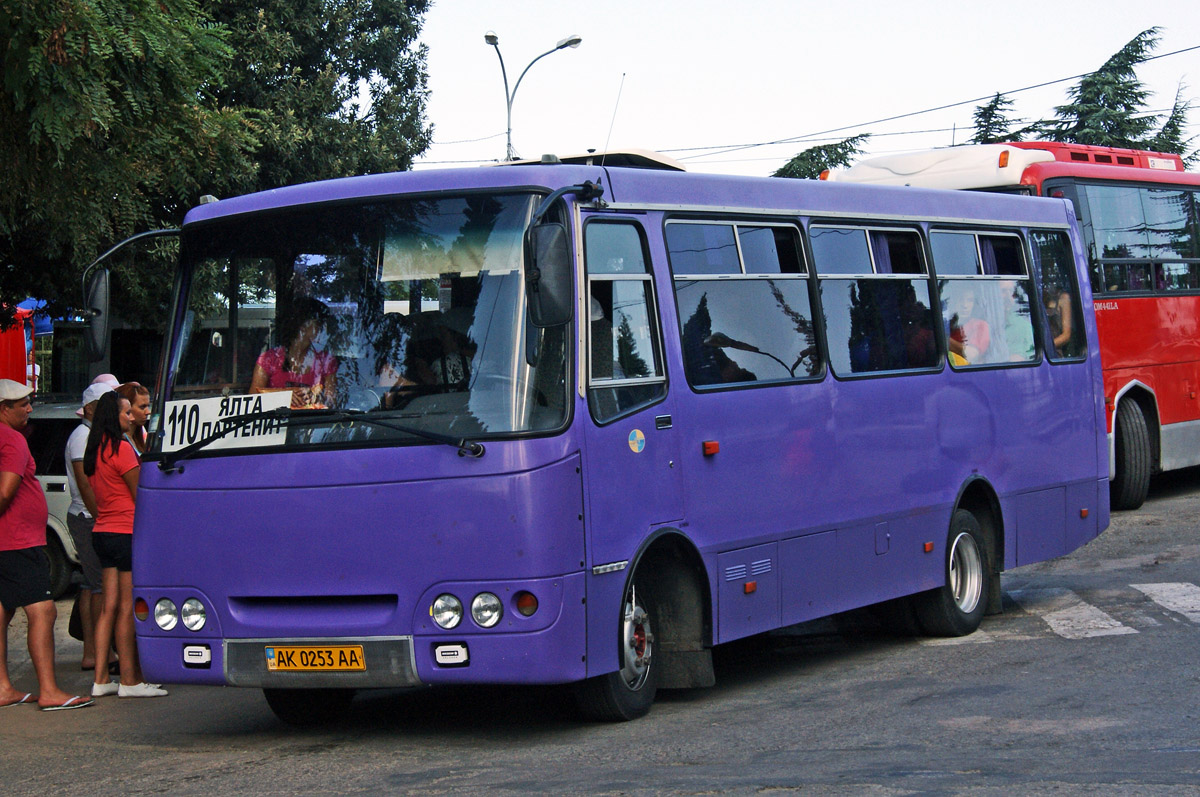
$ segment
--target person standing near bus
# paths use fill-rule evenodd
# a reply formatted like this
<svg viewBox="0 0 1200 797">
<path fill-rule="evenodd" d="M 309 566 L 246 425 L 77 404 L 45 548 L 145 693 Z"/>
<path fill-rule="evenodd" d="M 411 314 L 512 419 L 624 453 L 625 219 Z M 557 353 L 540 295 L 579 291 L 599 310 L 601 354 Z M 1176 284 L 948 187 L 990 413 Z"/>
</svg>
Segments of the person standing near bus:
<svg viewBox="0 0 1200 797">
<path fill-rule="evenodd" d="M 54 628 L 57 612 L 50 595 L 48 562 L 42 549 L 45 545 L 48 509 L 44 493 L 36 477 L 36 465 L 23 433 L 33 408 L 30 399 L 33 388 L 8 379 L 0 379 L 0 708 L 36 702 L 43 711 L 74 709 L 91 705 L 93 701 L 64 692 L 57 686 L 54 669 Z M 7 642 L 9 625 L 18 608 L 24 608 L 28 622 L 28 648 L 40 689 L 40 696 L 19 692 L 10 681 L 7 664 Z"/>
<path fill-rule="evenodd" d="M 116 388 L 117 394 L 130 402 L 132 415 L 132 425 L 130 431 L 124 436 L 133 446 L 140 459 L 145 451 L 147 443 L 147 436 L 146 427 L 150 418 L 151 408 L 149 390 L 137 382 L 127 382 Z"/>
<path fill-rule="evenodd" d="M 68 464 L 67 481 L 71 501 L 67 515 L 67 524 L 79 558 L 82 574 L 82 581 L 77 598 L 83 637 L 83 650 L 81 669 L 90 670 L 96 667 L 94 640 L 95 621 L 102 609 L 102 569 L 92 543 L 92 530 L 97 512 L 95 496 L 83 469 L 83 461 L 92 420 L 98 399 L 113 389 L 108 383 L 93 383 L 83 391 L 80 411 L 82 415 L 81 423 L 71 432 L 65 447 L 65 459 Z"/>
<path fill-rule="evenodd" d="M 130 403 L 115 392 L 106 392 L 97 402 L 82 464 L 96 498 L 97 514 L 93 531 L 93 543 L 102 567 L 103 606 L 94 631 L 96 651 L 107 651 L 114 639 L 119 658 L 120 683 L 110 681 L 107 664 L 103 657 L 97 657 L 92 697 L 116 694 L 120 697 L 154 697 L 166 695 L 167 691 L 144 681 L 137 655 L 134 628 L 132 586 L 132 533 L 140 464 L 133 446 L 123 437 L 132 429 L 133 417 Z"/>
</svg>

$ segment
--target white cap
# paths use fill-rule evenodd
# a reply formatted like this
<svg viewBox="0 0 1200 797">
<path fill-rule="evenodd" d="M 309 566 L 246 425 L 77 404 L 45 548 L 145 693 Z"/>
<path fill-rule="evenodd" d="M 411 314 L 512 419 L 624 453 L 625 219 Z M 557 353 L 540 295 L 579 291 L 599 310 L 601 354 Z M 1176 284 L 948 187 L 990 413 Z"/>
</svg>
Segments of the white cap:
<svg viewBox="0 0 1200 797">
<path fill-rule="evenodd" d="M 0 379 L 0 401 L 7 401 L 20 400 L 26 398 L 33 392 L 33 388 L 25 384 L 9 379 Z"/>
<path fill-rule="evenodd" d="M 113 388 L 107 384 L 99 383 L 93 383 L 86 388 L 83 392 L 81 406 L 85 406 L 97 400 L 106 393 L 113 391 Z"/>
<path fill-rule="evenodd" d="M 106 385 L 114 390 L 116 388 L 121 384 L 112 373 L 105 373 L 97 376 L 92 380 L 92 385 Z"/>
</svg>

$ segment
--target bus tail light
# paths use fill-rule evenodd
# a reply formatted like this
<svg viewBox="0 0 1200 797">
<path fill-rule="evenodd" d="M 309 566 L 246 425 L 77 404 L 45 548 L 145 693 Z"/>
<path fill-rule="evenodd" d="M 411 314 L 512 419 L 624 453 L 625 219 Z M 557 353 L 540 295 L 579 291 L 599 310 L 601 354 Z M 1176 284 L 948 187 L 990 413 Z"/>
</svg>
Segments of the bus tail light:
<svg viewBox="0 0 1200 797">
<path fill-rule="evenodd" d="M 143 598 L 140 597 L 135 600 L 134 607 L 134 616 L 139 621 L 146 621 L 149 616 L 149 607 L 147 603 Z"/>
<path fill-rule="evenodd" d="M 538 606 L 537 598 L 531 593 L 522 591 L 515 596 L 515 603 L 518 613 L 525 617 L 529 617 L 536 613 Z"/>
</svg>

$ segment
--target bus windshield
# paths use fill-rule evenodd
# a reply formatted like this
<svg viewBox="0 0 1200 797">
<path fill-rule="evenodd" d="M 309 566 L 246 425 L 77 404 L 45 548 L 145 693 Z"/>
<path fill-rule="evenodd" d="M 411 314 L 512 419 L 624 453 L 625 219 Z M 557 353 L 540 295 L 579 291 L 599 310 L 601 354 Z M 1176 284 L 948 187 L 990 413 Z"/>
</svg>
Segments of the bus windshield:
<svg viewBox="0 0 1200 797">
<path fill-rule="evenodd" d="M 184 237 L 181 321 L 173 342 L 156 450 L 168 453 L 198 442 L 242 414 L 290 408 L 294 410 L 340 409 L 392 420 L 392 425 L 349 421 L 344 413 L 289 426 L 268 423 L 244 425 L 207 446 L 213 449 L 410 443 L 429 442 L 403 429 L 468 438 L 550 430 L 563 425 L 567 396 L 565 328 L 537 329 L 526 319 L 521 266 L 522 239 L 537 198 L 531 194 L 488 195 L 304 207 L 207 223 Z"/>
</svg>

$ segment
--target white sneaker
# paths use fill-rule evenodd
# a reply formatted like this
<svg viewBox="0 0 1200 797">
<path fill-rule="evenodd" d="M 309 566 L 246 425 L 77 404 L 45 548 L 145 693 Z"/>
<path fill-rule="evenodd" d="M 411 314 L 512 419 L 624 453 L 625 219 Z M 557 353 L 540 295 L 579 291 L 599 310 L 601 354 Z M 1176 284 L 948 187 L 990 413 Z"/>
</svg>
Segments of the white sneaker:
<svg viewBox="0 0 1200 797">
<path fill-rule="evenodd" d="M 110 696 L 118 693 L 119 685 L 116 681 L 111 681 L 106 683 L 93 683 L 91 693 L 92 697 L 97 697 Z"/>
<path fill-rule="evenodd" d="M 165 690 L 144 682 L 139 684 L 131 686 L 120 684 L 118 688 L 118 696 L 122 698 L 132 697 L 133 698 L 166 696 L 169 693 Z"/>
</svg>

